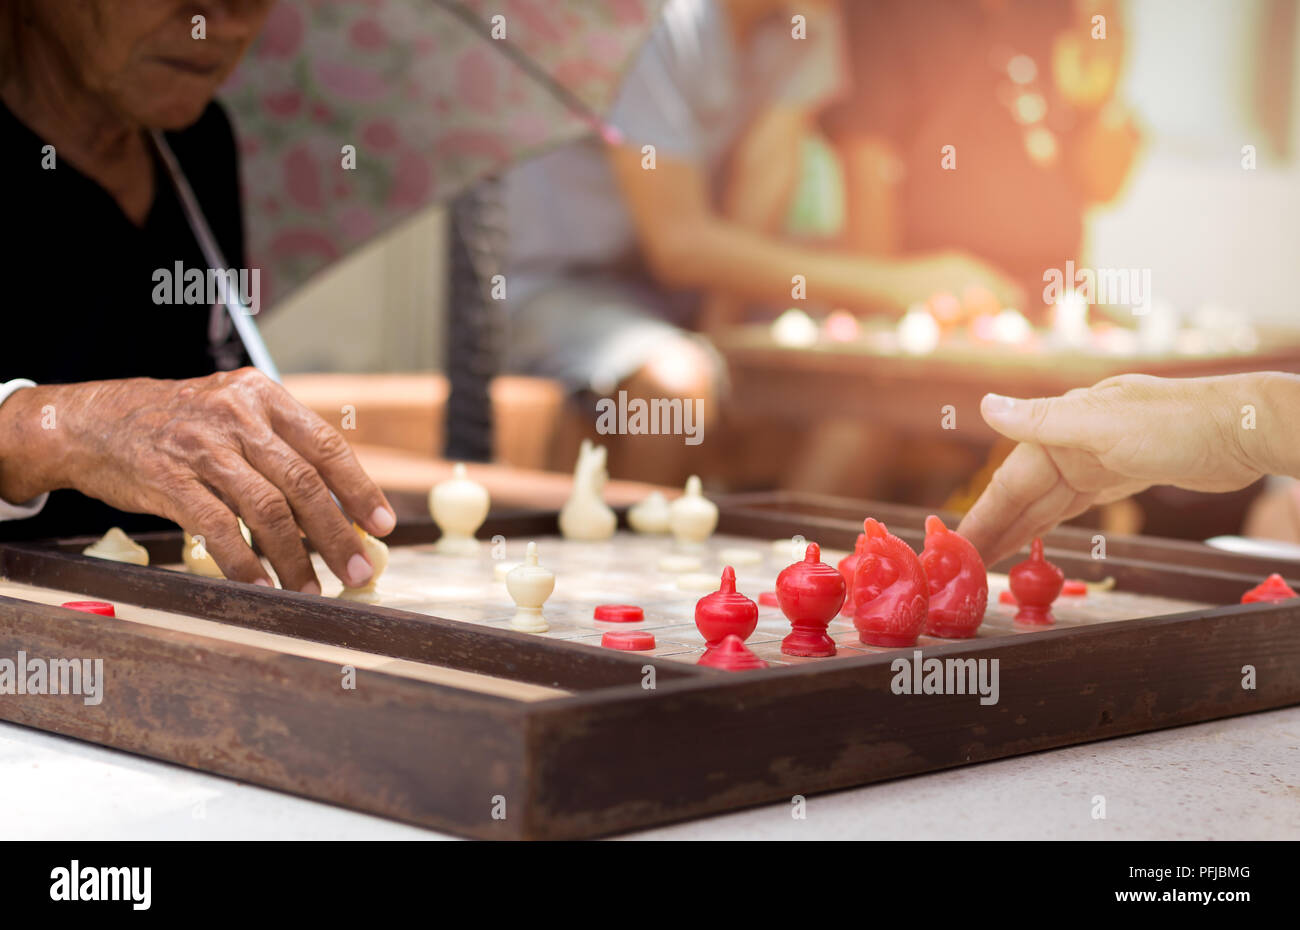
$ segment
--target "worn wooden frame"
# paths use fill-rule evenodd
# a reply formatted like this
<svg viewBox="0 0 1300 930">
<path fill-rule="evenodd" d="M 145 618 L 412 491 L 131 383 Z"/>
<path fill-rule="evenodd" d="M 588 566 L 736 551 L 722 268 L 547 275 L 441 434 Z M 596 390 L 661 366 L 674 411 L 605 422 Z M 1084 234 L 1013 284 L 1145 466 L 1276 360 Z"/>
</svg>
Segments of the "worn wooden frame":
<svg viewBox="0 0 1300 930">
<path fill-rule="evenodd" d="M 432 828 L 480 838 L 549 839 L 589 837 L 990 759 L 1300 703 L 1300 605 L 1238 605 L 1237 598 L 1278 565 L 1189 543 L 1139 538 L 1109 540 L 1106 560 L 1092 559 L 1092 534 L 1065 529 L 1048 536 L 1048 555 L 1072 577 L 1114 576 L 1124 589 L 1227 605 L 1201 611 L 925 647 L 925 657 L 998 658 L 1001 701 L 985 707 L 972 695 L 897 695 L 891 690 L 892 662 L 912 650 L 737 674 L 372 606 L 91 559 L 77 554 L 83 540 L 47 545 L 0 545 L 0 577 L 386 655 L 566 689 L 571 695 L 527 702 L 371 671 L 358 670 L 356 690 L 343 690 L 336 664 L 0 596 L 0 656 L 103 657 L 107 689 L 100 706 L 86 706 L 79 696 L 0 697 L 0 718 Z M 850 546 L 868 512 L 919 548 L 924 512 L 911 508 L 796 495 L 742 495 L 722 502 L 720 532 L 771 539 L 799 534 L 842 549 Z M 483 535 L 555 533 L 556 514 L 494 514 Z M 178 561 L 180 538 L 162 535 L 146 540 L 156 561 Z M 432 525 L 406 525 L 393 543 L 428 542 L 437 536 Z M 1255 689 L 1241 686 L 1246 665 L 1255 667 Z"/>
</svg>

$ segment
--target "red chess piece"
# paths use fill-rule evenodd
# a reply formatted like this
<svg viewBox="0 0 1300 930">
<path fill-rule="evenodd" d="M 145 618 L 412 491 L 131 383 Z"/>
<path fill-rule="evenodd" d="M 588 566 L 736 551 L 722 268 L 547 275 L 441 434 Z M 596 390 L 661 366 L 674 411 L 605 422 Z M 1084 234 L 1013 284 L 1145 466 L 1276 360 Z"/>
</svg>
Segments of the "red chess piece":
<svg viewBox="0 0 1300 930">
<path fill-rule="evenodd" d="M 1049 607 L 1059 595 L 1064 583 L 1064 575 L 1061 569 L 1044 560 L 1042 538 L 1036 538 L 1032 541 L 1030 558 L 1012 568 L 1009 573 L 1010 588 L 1020 607 L 1014 619 L 1018 623 L 1030 625 L 1049 625 L 1055 623 Z"/>
<path fill-rule="evenodd" d="M 736 592 L 734 568 L 726 566 L 723 571 L 719 590 L 703 597 L 698 601 L 695 610 L 695 623 L 707 642 L 706 656 L 729 635 L 736 635 L 742 642 L 754 632 L 758 619 L 758 606 L 750 599 Z"/>
<path fill-rule="evenodd" d="M 697 664 L 731 671 L 739 671 L 765 668 L 769 665 L 746 647 L 737 635 L 729 634 L 715 647 L 706 651 Z"/>
<path fill-rule="evenodd" d="M 838 570 L 820 561 L 820 549 L 817 543 L 809 543 L 804 561 L 791 564 L 778 575 L 776 586 L 780 607 L 792 624 L 792 632 L 782 641 L 781 652 L 787 655 L 809 657 L 827 657 L 836 655 L 836 646 L 826 632 L 829 621 L 839 612 L 845 598 L 845 582 Z"/>
<path fill-rule="evenodd" d="M 854 574 L 864 555 L 867 538 L 865 534 L 859 534 L 855 544 L 854 551 L 839 561 L 838 568 L 845 581 L 845 598 L 842 611 L 845 615 L 852 616 L 853 610 L 853 604 L 852 591 Z"/>
<path fill-rule="evenodd" d="M 973 637 L 983 620 L 988 598 L 987 572 L 981 558 L 973 545 L 958 533 L 948 530 L 938 516 L 930 515 L 925 522 L 926 536 L 920 560 L 927 580 L 929 597 L 927 620 L 923 631 L 930 636 L 954 639 Z"/>
<path fill-rule="evenodd" d="M 864 523 L 864 531 L 867 538 L 864 555 L 856 570 L 853 585 L 854 623 L 864 644 L 895 647 L 914 645 L 926 619 L 928 594 L 925 576 L 917 555 L 904 541 L 890 534 L 882 523 L 868 517 Z"/>
<path fill-rule="evenodd" d="M 1298 597 L 1297 593 L 1289 587 L 1283 578 L 1275 573 L 1270 575 L 1259 585 L 1244 594 L 1241 599 L 1242 604 L 1263 602 L 1272 603 Z"/>
</svg>

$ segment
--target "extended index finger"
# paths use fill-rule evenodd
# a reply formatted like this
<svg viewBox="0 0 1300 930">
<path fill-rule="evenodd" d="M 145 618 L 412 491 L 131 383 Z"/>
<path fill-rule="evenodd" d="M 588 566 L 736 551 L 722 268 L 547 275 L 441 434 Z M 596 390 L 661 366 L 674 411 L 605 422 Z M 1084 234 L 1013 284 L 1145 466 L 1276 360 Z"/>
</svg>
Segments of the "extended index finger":
<svg viewBox="0 0 1300 930">
<path fill-rule="evenodd" d="M 957 531 L 974 545 L 987 565 L 991 565 L 1023 543 L 1009 543 L 1009 534 L 1024 521 L 1028 513 L 1041 511 L 1044 500 L 1056 492 L 1059 482 L 1057 470 L 1041 447 L 1020 443 L 995 472 L 989 484 L 959 524 Z"/>
</svg>

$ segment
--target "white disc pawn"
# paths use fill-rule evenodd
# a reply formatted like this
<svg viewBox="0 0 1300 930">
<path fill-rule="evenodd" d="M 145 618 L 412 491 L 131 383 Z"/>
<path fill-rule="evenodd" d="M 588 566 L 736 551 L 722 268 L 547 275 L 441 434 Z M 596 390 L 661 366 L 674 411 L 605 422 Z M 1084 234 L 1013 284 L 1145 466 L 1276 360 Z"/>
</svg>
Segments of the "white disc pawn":
<svg viewBox="0 0 1300 930">
<path fill-rule="evenodd" d="M 537 543 L 529 541 L 524 563 L 513 569 L 506 577 L 507 591 L 517 607 L 516 612 L 510 623 L 510 628 L 517 631 L 539 633 L 548 631 L 549 627 L 543 615 L 542 607 L 554 590 L 555 576 L 553 572 L 539 565 Z"/>
<path fill-rule="evenodd" d="M 484 522 L 490 509 L 490 497 L 486 488 L 467 477 L 464 463 L 457 463 L 453 469 L 453 477 L 434 485 L 429 496 L 429 507 L 431 515 L 442 533 L 435 545 L 437 551 L 448 555 L 469 556 L 477 554 L 480 545 L 475 535 Z"/>
</svg>

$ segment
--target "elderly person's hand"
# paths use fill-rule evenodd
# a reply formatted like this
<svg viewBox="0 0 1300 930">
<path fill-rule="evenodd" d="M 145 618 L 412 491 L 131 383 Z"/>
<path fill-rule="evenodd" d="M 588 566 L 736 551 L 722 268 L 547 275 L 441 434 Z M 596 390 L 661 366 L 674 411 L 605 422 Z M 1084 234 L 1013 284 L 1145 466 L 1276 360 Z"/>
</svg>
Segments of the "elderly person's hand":
<svg viewBox="0 0 1300 930">
<path fill-rule="evenodd" d="M 988 565 L 999 561 L 1042 534 L 1093 505 L 1118 500 L 1160 483 L 1198 491 L 1225 492 L 1244 488 L 1266 473 L 1293 474 L 1300 468 L 1293 428 L 1287 417 L 1300 397 L 1300 378 L 1275 372 L 1211 378 L 1165 379 L 1140 375 L 1122 375 L 1056 398 L 1016 399 L 986 394 L 980 409 L 990 427 L 1020 443 L 995 473 L 990 483 L 958 528 L 979 550 Z"/>
<path fill-rule="evenodd" d="M 21 501 L 58 488 L 73 488 L 122 510 L 163 515 L 204 540 L 204 545 L 229 579 L 271 584 L 261 561 L 245 543 L 235 517 L 242 517 L 285 588 L 315 593 L 321 591 L 298 527 L 342 581 L 351 586 L 363 585 L 373 573 L 349 521 L 330 499 L 330 489 L 367 532 L 385 536 L 395 525 L 395 515 L 379 488 L 367 477 L 341 435 L 275 383 L 251 368 L 172 382 L 141 378 L 32 387 L 16 392 L 0 409 L 0 498 Z"/>
</svg>

